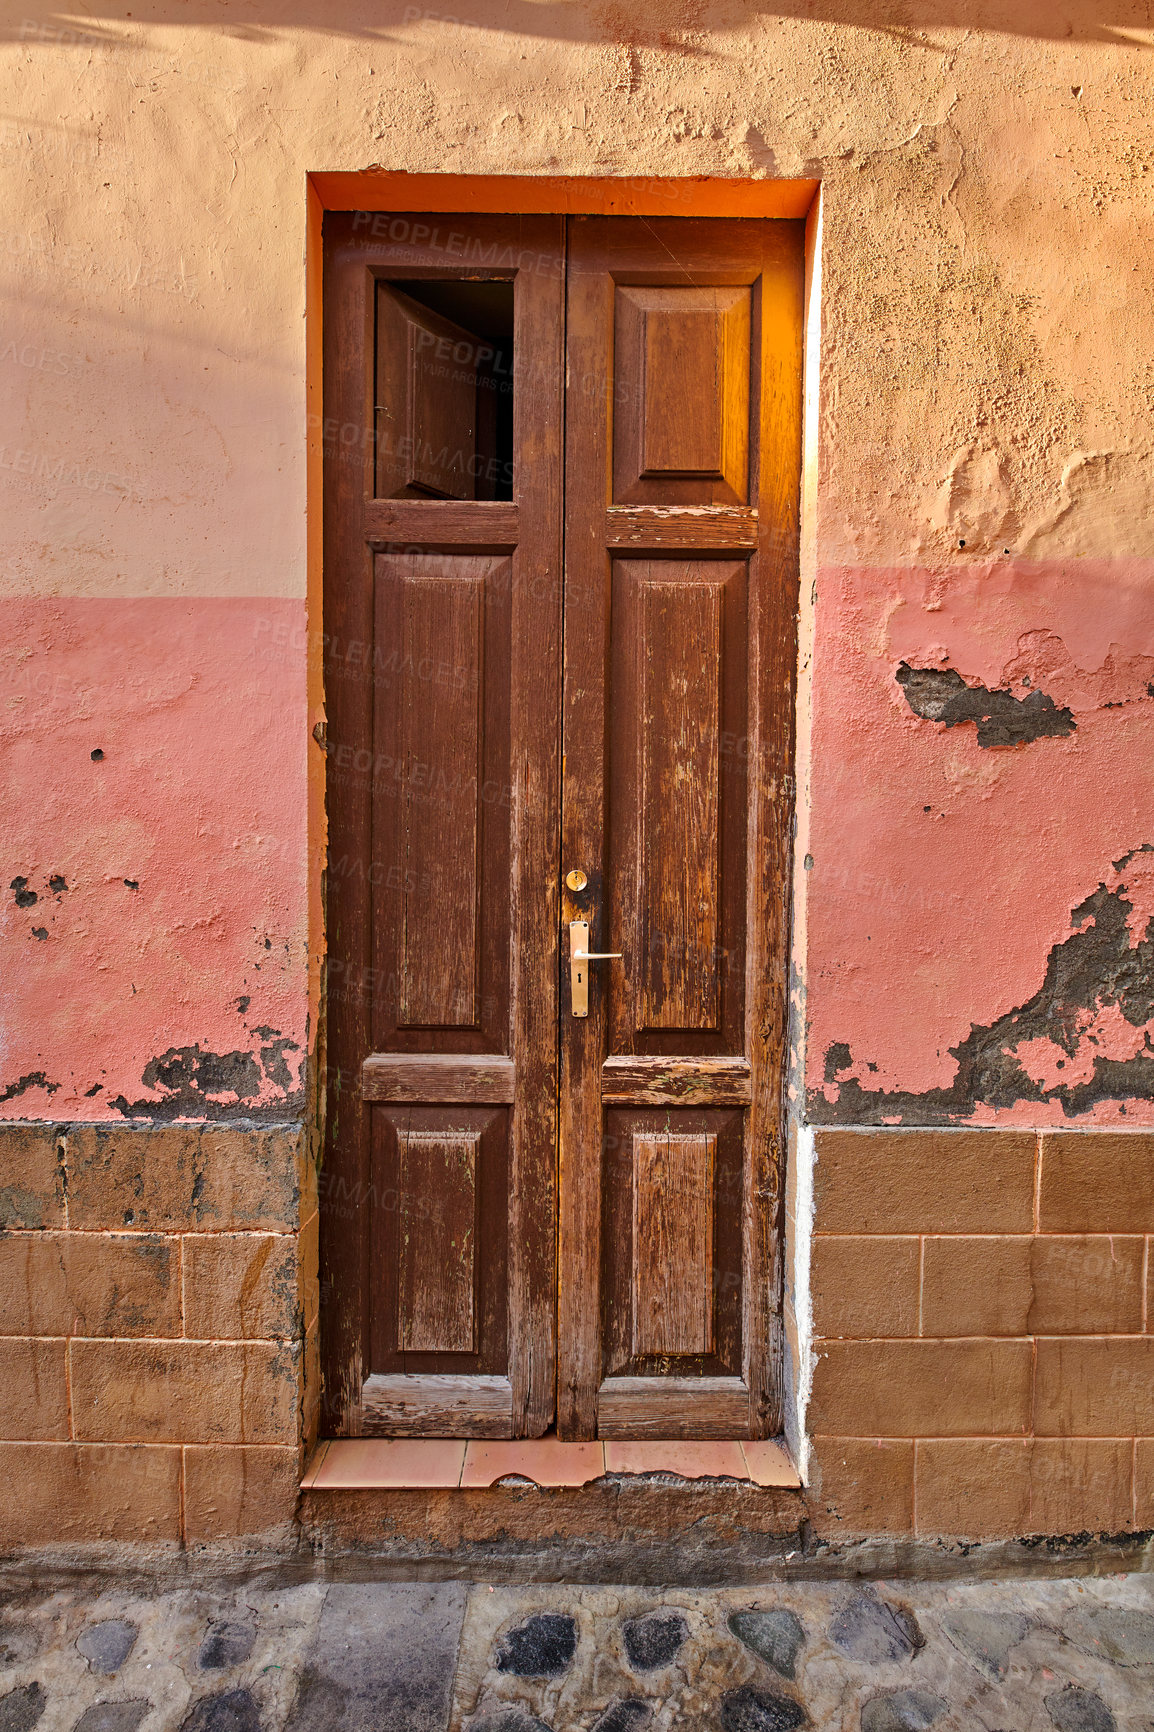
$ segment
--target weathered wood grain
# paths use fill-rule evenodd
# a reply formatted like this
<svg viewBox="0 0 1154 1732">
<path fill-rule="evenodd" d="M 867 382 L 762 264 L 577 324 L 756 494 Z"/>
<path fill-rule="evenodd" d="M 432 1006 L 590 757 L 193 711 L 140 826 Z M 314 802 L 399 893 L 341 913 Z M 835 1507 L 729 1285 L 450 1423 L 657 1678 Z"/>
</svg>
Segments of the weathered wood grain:
<svg viewBox="0 0 1154 1732">
<path fill-rule="evenodd" d="M 361 1394 L 358 1434 L 364 1436 L 505 1438 L 514 1435 L 512 1386 L 507 1378 L 495 1376 L 377 1375 L 366 1377 Z"/>
<path fill-rule="evenodd" d="M 713 1345 L 713 1272 L 714 1155 L 717 1139 L 709 1134 L 635 1133 L 633 1140 L 633 1239 L 632 1352 L 635 1357 L 696 1355 L 710 1352 Z"/>
<path fill-rule="evenodd" d="M 751 1069 L 747 1059 L 732 1057 L 714 1057 L 688 1058 L 613 1054 L 608 1057 L 602 1069 L 602 1099 L 605 1105 L 666 1105 L 733 1106 L 749 1105 L 751 1098 Z"/>
<path fill-rule="evenodd" d="M 515 1065 L 508 1057 L 485 1054 L 425 1053 L 372 1053 L 365 1058 L 361 1072 L 362 1096 L 365 1101 L 404 1103 L 512 1103 L 515 1098 Z"/>
<path fill-rule="evenodd" d="M 607 547 L 616 550 L 675 550 L 714 553 L 755 550 L 758 538 L 758 514 L 756 510 L 745 508 L 610 505 L 605 512 L 605 540 Z"/>
<path fill-rule="evenodd" d="M 791 749 L 796 632 L 802 238 L 800 224 L 573 220 L 568 295 L 563 863 L 588 873 L 589 891 L 564 901 L 563 918 L 589 918 L 594 948 L 624 952 L 623 964 L 591 974 L 589 1019 L 562 1025 L 562 1072 L 559 1428 L 563 1436 L 626 1435 L 763 1435 L 776 1428 L 780 1373 L 780 1181 L 790 788 L 780 771 Z M 714 1312 L 711 1352 L 641 1352 L 617 1313 L 663 1279 L 636 1223 L 621 1220 L 620 1143 L 633 1115 L 668 1106 L 667 1132 L 691 1134 L 680 1112 L 727 1111 L 725 1181 L 714 1192 L 714 1244 L 725 1243 L 726 1313 Z M 680 1069 L 710 1061 L 737 1061 L 741 1068 Z M 695 1360 L 696 1378 L 675 1375 L 681 1359 Z M 690 1340 L 688 1313 L 670 1328 Z M 745 1372 L 711 1384 L 715 1370 Z"/>
<path fill-rule="evenodd" d="M 741 1378 L 715 1377 L 687 1378 L 617 1377 L 605 1379 L 598 1392 L 598 1424 L 601 1437 L 626 1440 L 737 1439 L 749 1436 L 749 1389 Z"/>
<path fill-rule="evenodd" d="M 399 1183 L 401 1210 L 399 1241 L 399 1346 L 403 1352 L 471 1353 L 476 1349 L 475 1280 L 479 1130 L 410 1132 L 400 1138 Z"/>
<path fill-rule="evenodd" d="M 368 497 L 361 504 L 366 542 L 377 548 L 390 546 L 435 547 L 459 546 L 471 550 L 509 551 L 519 543 L 521 525 L 518 504 L 499 501 L 464 502 L 428 499 L 379 499 Z"/>
</svg>

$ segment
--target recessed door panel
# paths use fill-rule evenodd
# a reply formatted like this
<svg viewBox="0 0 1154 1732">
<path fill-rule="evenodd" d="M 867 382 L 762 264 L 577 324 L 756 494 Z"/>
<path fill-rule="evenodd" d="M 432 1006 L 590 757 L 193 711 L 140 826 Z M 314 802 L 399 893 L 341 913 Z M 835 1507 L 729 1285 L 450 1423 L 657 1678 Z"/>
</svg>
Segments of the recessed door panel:
<svg viewBox="0 0 1154 1732">
<path fill-rule="evenodd" d="M 620 1378 L 741 1376 L 743 1287 L 741 1211 L 744 1114 L 733 1110 L 615 1108 L 606 1112 L 603 1158 L 601 1292 L 603 1332 L 601 1388 Z"/>
<path fill-rule="evenodd" d="M 623 503 L 744 504 L 748 500 L 751 345 L 751 287 L 619 285 L 616 290 L 614 364 L 614 501 Z"/>
<path fill-rule="evenodd" d="M 482 846 L 480 791 L 483 783 L 484 593 L 487 561 L 460 560 L 454 573 L 427 573 L 419 567 L 398 571 L 402 665 L 399 686 L 401 756 L 396 768 L 401 915 L 399 931 L 400 1025 L 476 1027 Z"/>
<path fill-rule="evenodd" d="M 375 678 L 372 769 L 374 837 L 373 885 L 380 917 L 376 926 L 376 1051 L 413 1043 L 436 1050 L 502 1050 L 507 1010 L 510 830 L 510 561 L 437 551 L 378 555 L 375 564 Z"/>
<path fill-rule="evenodd" d="M 633 1133 L 632 1232 L 633 1236 L 632 1353 L 633 1359 L 706 1354 L 713 1346 L 713 1267 L 715 1135 L 664 1131 Z"/>
<path fill-rule="evenodd" d="M 481 1131 L 474 1129 L 402 1131 L 398 1136 L 397 1188 L 400 1220 L 398 1226 L 400 1350 L 405 1353 L 474 1353 L 476 1348 L 477 1169 Z"/>
<path fill-rule="evenodd" d="M 610 682 L 608 704 L 608 834 L 605 854 L 609 949 L 623 951 L 623 969 L 609 972 L 602 985 L 609 1002 L 611 1051 L 740 1052 L 742 1043 L 746 790 L 746 569 L 744 561 L 665 559 L 615 559 L 612 569 Z"/>
</svg>

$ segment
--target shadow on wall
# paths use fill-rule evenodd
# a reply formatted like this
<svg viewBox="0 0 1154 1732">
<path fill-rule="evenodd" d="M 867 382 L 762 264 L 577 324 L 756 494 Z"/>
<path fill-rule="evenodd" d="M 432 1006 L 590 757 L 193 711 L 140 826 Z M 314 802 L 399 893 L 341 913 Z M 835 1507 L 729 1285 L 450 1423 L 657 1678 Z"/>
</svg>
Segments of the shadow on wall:
<svg viewBox="0 0 1154 1732">
<path fill-rule="evenodd" d="M 210 27 L 215 35 L 271 45 L 296 30 L 318 30 L 328 36 L 386 42 L 422 23 L 472 27 L 496 34 L 566 42 L 619 43 L 693 55 L 710 53 L 704 42 L 711 34 L 746 27 L 754 16 L 873 31 L 930 51 L 946 46 L 931 39 L 935 30 L 968 30 L 1055 41 L 1094 41 L 1149 48 L 1130 33 L 1152 28 L 1146 0 L 1085 0 L 1062 5 L 1060 0 L 866 0 L 726 0 L 710 6 L 678 5 L 672 0 L 598 0 L 582 6 L 566 0 L 430 0 L 378 5 L 359 0 L 338 8 L 328 0 L 299 0 L 275 8 L 275 23 L 268 23 L 269 8 L 262 3 L 233 4 L 223 17 L 218 0 L 183 0 L 138 11 L 127 28 L 136 34 L 132 40 L 122 34 L 126 15 L 108 0 L 92 0 L 81 23 L 76 14 L 45 12 L 34 20 L 14 15 L 0 22 L 0 37 L 49 47 L 70 44 L 111 45 L 128 54 L 144 45 L 138 33 L 150 26 Z"/>
</svg>

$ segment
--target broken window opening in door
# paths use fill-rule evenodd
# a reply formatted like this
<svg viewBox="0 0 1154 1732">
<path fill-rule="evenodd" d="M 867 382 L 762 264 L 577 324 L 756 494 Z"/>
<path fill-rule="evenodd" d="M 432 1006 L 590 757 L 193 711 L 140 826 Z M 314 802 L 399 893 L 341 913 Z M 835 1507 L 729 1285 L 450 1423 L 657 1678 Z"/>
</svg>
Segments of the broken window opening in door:
<svg viewBox="0 0 1154 1732">
<path fill-rule="evenodd" d="M 377 296 L 376 497 L 507 501 L 513 498 L 513 285 L 510 281 L 429 279 L 379 282 Z"/>
</svg>

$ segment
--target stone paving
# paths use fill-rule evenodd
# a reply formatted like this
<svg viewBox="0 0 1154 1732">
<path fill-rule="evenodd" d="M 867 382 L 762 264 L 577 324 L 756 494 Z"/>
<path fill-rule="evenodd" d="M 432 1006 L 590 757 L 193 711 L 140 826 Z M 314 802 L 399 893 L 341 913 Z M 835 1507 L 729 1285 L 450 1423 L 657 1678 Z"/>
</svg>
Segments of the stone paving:
<svg viewBox="0 0 1154 1732">
<path fill-rule="evenodd" d="M 970 1582 L 784 1582 L 757 1589 L 711 1590 L 427 1583 L 303 1583 L 164 1588 L 149 1592 L 71 1586 L 48 1594 L 10 1585 L 0 1591 L 0 1732 L 373 1732 L 748 1732 L 1154 1732 L 1154 1581 L 1147 1575 Z"/>
</svg>

